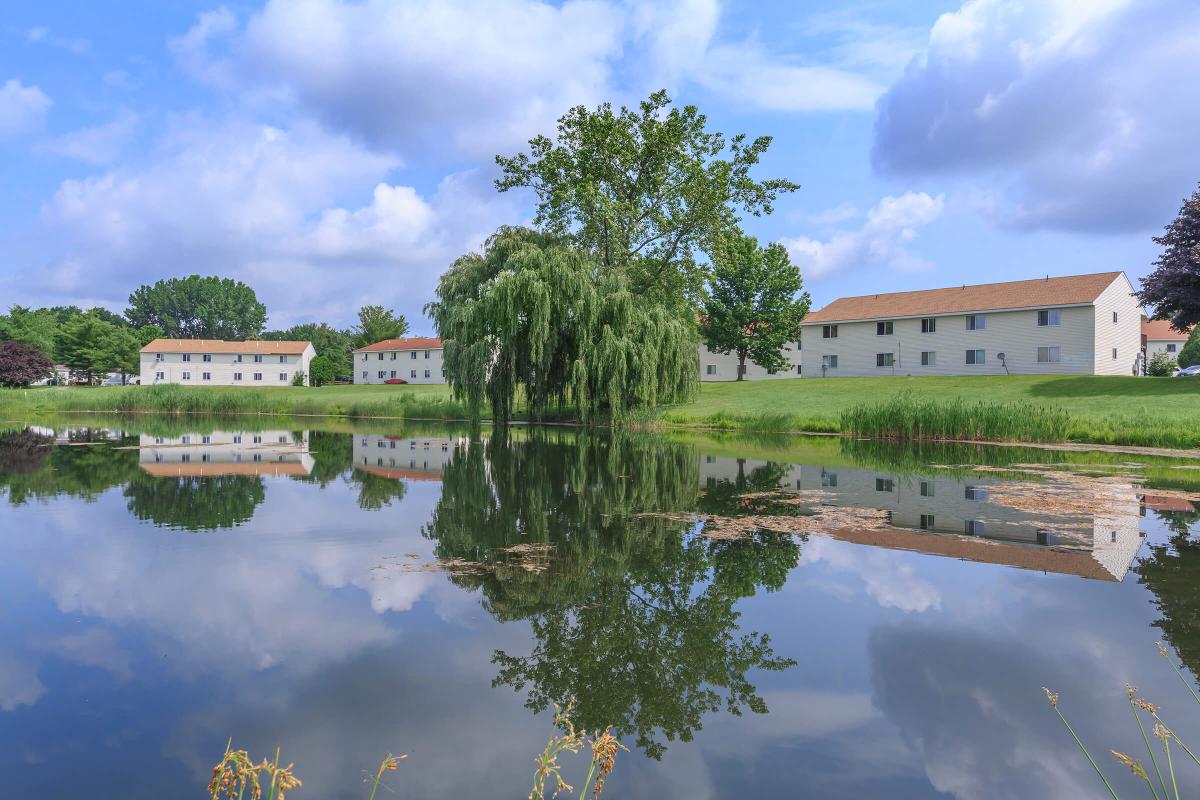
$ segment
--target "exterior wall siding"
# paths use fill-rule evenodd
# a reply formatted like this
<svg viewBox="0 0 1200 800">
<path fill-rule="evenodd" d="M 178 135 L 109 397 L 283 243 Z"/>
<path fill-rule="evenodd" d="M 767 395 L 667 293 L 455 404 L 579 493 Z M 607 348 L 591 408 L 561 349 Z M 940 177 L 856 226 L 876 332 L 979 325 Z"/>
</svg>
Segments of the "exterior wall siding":
<svg viewBox="0 0 1200 800">
<path fill-rule="evenodd" d="M 803 326 L 803 378 L 821 378 L 823 355 L 837 355 L 838 368 L 825 370 L 826 377 L 872 376 L 993 375 L 1012 374 L 1093 374 L 1096 358 L 1095 309 L 1091 306 L 1058 307 L 1062 323 L 1056 326 L 1039 326 L 1037 309 L 979 313 L 986 319 L 984 330 L 967 330 L 967 313 L 935 316 L 936 332 L 923 334 L 921 318 L 893 319 L 893 334 L 877 335 L 877 320 L 838 323 L 838 338 L 823 339 L 823 325 L 815 323 Z M 1038 363 L 1039 347 L 1059 347 L 1059 362 Z M 966 364 L 967 350 L 984 350 L 983 364 Z M 877 367 L 879 353 L 893 353 L 893 366 Z M 934 352 L 934 365 L 921 364 L 921 352 Z M 1136 310 L 1132 314 L 1135 333 L 1139 324 Z M 1004 364 L 997 354 L 1005 353 Z"/>
<path fill-rule="evenodd" d="M 188 354 L 141 352 L 140 357 L 140 384 L 145 385 L 160 383 L 172 383 L 185 385 L 242 386 L 290 386 L 296 372 L 303 372 L 308 386 L 309 365 L 316 352 L 310 345 L 302 354 L 261 354 L 261 362 L 255 362 L 256 354 L 250 353 L 239 354 L 221 353 L 207 354 L 211 360 L 205 362 L 203 350 Z M 261 379 L 255 380 L 255 374 L 261 374 Z M 242 376 L 240 380 L 235 377 L 239 372 Z M 185 361 L 185 355 L 190 357 L 190 361 Z M 205 379 L 205 372 L 211 377 Z"/>
<path fill-rule="evenodd" d="M 702 342 L 699 346 L 700 381 L 733 381 L 737 379 L 738 359 L 736 353 L 731 352 L 726 354 L 713 353 Z M 790 366 L 785 370 L 772 374 L 747 359 L 745 380 L 754 380 L 794 378 L 800 376 L 801 352 L 798 342 L 790 342 L 784 349 L 783 354 Z"/>
<path fill-rule="evenodd" d="M 394 350 L 359 352 L 354 353 L 354 384 L 382 384 L 392 378 L 402 379 L 411 384 L 443 384 L 447 382 L 444 375 L 443 352 L 441 348 L 425 350 Z M 424 375 L 428 369 L 429 376 Z"/>
<path fill-rule="evenodd" d="M 1096 365 L 1095 374 L 1108 375 L 1138 375 L 1143 372 L 1141 350 L 1141 321 L 1142 309 L 1133 293 L 1133 287 L 1126 278 L 1122 275 L 1097 298 L 1095 305 L 1095 331 Z"/>
<path fill-rule="evenodd" d="M 1164 353 L 1173 358 L 1177 358 L 1181 349 L 1186 342 L 1186 339 L 1182 340 L 1147 340 L 1146 347 L 1146 356 L 1147 362 L 1159 353 Z M 1169 347 L 1175 347 L 1171 351 Z"/>
</svg>

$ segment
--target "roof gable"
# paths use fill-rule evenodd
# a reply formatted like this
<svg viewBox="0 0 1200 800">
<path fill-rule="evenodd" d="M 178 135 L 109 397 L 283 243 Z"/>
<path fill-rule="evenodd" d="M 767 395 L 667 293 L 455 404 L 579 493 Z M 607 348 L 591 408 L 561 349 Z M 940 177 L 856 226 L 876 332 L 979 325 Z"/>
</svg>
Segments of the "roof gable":
<svg viewBox="0 0 1200 800">
<path fill-rule="evenodd" d="M 307 341 L 251 340 L 239 341 L 196 339 L 178 339 L 158 338 L 141 348 L 141 352 L 216 354 L 301 354 L 312 344 Z"/>
<path fill-rule="evenodd" d="M 1122 272 L 1107 272 L 1093 274 L 1028 280 L 840 298 L 806 317 L 803 324 L 855 321 L 944 314 L 996 311 L 1008 309 L 1091 304 L 1121 276 Z"/>
<path fill-rule="evenodd" d="M 1190 335 L 1186 332 L 1182 333 L 1172 328 L 1169 320 L 1143 320 L 1141 326 L 1142 335 L 1148 340 L 1186 340 Z"/>
</svg>

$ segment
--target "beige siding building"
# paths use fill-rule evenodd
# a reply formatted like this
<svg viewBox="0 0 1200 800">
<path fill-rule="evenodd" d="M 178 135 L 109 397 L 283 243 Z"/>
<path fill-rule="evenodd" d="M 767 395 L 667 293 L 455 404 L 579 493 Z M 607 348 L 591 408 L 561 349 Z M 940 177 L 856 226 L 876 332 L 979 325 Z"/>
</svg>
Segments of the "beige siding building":
<svg viewBox="0 0 1200 800">
<path fill-rule="evenodd" d="M 737 379 L 738 359 L 736 352 L 721 354 L 710 351 L 703 342 L 699 346 L 700 381 L 733 381 Z M 744 379 L 751 380 L 794 378 L 800 376 L 801 366 L 800 342 L 789 342 L 782 352 L 790 365 L 780 372 L 771 373 L 747 359 Z"/>
<path fill-rule="evenodd" d="M 207 477 L 232 475 L 296 477 L 310 475 L 315 462 L 309 451 L 308 432 L 296 433 L 282 430 L 261 431 L 219 431 L 207 433 L 194 433 L 171 437 L 140 435 L 139 465 L 142 470 L 155 477 Z"/>
<path fill-rule="evenodd" d="M 273 341 L 257 340 L 235 341 L 194 339 L 155 339 L 140 351 L 140 381 L 142 385 L 169 383 L 189 385 L 250 386 L 290 386 L 298 373 L 303 374 L 304 385 L 308 385 L 309 365 L 315 353 L 312 343 L 305 341 Z"/>
<path fill-rule="evenodd" d="M 1182 333 L 1172 328 L 1170 322 L 1165 320 L 1143 320 L 1141 324 L 1142 342 L 1144 353 L 1144 363 L 1148 365 L 1149 360 L 1159 353 L 1164 353 L 1174 359 L 1187 341 L 1189 333 Z"/>
<path fill-rule="evenodd" d="M 353 350 L 354 384 L 383 384 L 389 381 L 413 384 L 446 384 L 446 375 L 443 362 L 443 344 L 440 339 L 428 337 L 411 337 L 385 340 Z"/>
<path fill-rule="evenodd" d="M 842 298 L 809 315 L 803 323 L 803 377 L 1037 374 L 1140 374 L 1142 367 L 1141 338 L 1141 309 L 1124 272 L 1095 274 Z"/>
</svg>

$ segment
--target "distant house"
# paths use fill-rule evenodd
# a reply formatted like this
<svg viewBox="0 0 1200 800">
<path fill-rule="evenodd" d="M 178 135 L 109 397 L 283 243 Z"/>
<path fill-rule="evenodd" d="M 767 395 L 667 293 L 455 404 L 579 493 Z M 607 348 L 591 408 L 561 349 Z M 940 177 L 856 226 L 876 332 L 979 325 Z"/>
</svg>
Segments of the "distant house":
<svg viewBox="0 0 1200 800">
<path fill-rule="evenodd" d="M 274 341 L 256 340 L 236 341 L 193 339 L 162 339 L 154 340 L 140 350 L 140 384 L 145 385 L 167 383 L 190 385 L 249 386 L 290 386 L 298 373 L 302 373 L 304 382 L 308 386 L 309 365 L 316 353 L 310 341 Z"/>
<path fill-rule="evenodd" d="M 1148 320 L 1143 318 L 1141 324 L 1142 347 L 1144 352 L 1144 359 L 1143 363 L 1148 365 L 1150 360 L 1158 353 L 1165 353 L 1172 358 L 1177 358 L 1179 352 L 1188 338 L 1189 332 L 1182 333 L 1172 328 L 1169 321 L 1163 320 Z"/>
<path fill-rule="evenodd" d="M 414 384 L 446 384 L 446 373 L 443 363 L 444 346 L 441 339 L 429 337 L 409 337 L 384 340 L 353 350 L 355 384 L 382 384 L 391 380 Z"/>
<path fill-rule="evenodd" d="M 739 366 L 737 354 L 733 352 L 722 354 L 712 352 L 702 341 L 699 347 L 700 381 L 736 381 Z M 800 341 L 788 343 L 783 349 L 783 354 L 789 363 L 785 369 L 775 372 L 769 372 L 755 364 L 748 358 L 745 365 L 744 380 L 755 380 L 799 377 L 801 373 L 801 358 Z"/>
<path fill-rule="evenodd" d="M 1038 374 L 1139 374 L 1142 370 L 1141 326 L 1142 312 L 1129 281 L 1122 271 L 841 298 L 808 315 L 802 324 L 802 377 Z"/>
<path fill-rule="evenodd" d="M 34 382 L 29 385 L 33 386 L 43 386 L 54 385 L 65 386 L 70 384 L 71 380 L 70 369 L 67 365 L 54 365 L 54 371 L 53 375 Z"/>
</svg>

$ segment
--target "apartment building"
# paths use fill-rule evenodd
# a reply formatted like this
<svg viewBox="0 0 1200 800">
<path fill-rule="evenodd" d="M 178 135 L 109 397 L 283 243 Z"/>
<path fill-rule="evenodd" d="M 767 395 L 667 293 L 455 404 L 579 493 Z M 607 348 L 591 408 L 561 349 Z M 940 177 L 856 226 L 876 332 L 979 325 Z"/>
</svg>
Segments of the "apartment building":
<svg viewBox="0 0 1200 800">
<path fill-rule="evenodd" d="M 141 435 L 139 443 L 139 468 L 156 477 L 209 477 L 231 475 L 286 477 L 308 476 L 316 463 L 309 449 L 308 433 L 279 430 L 257 431 L 219 431 L 168 436 Z"/>
<path fill-rule="evenodd" d="M 1122 271 L 841 298 L 807 316 L 802 326 L 802 377 L 1043 374 L 1140 374 L 1142 370 L 1141 325 L 1142 311 L 1130 282 Z"/>
<path fill-rule="evenodd" d="M 170 383 L 190 385 L 237 386 L 287 386 L 292 384 L 297 374 L 301 374 L 304 385 L 308 385 L 309 366 L 315 353 L 312 343 L 305 341 L 270 341 L 258 340 L 236 341 L 196 339 L 172 339 L 160 338 L 152 341 L 140 350 L 140 383 L 144 385 Z"/>
<path fill-rule="evenodd" d="M 702 341 L 699 347 L 700 381 L 737 381 L 739 364 L 737 354 L 733 352 L 723 354 L 711 352 Z M 783 354 L 788 362 L 788 368 L 775 372 L 769 372 L 747 359 L 743 380 L 753 380 L 795 378 L 801 374 L 801 360 L 800 341 L 788 343 L 783 349 Z"/>
<path fill-rule="evenodd" d="M 378 476 L 397 480 L 434 481 L 440 482 L 445 469 L 453 458 L 458 449 L 470 445 L 467 437 L 421 437 L 417 438 L 370 434 L 354 435 L 353 448 L 353 464 L 355 469 Z"/>
<path fill-rule="evenodd" d="M 1143 318 L 1141 325 L 1142 345 L 1144 352 L 1144 363 L 1148 364 L 1150 359 L 1159 353 L 1164 353 L 1172 358 L 1176 358 L 1189 337 L 1189 332 L 1182 333 L 1172 328 L 1170 322 L 1165 320 L 1148 320 Z"/>
<path fill-rule="evenodd" d="M 354 384 L 382 384 L 390 381 L 414 384 L 437 384 L 446 383 L 446 374 L 443 362 L 443 343 L 439 338 L 427 337 L 409 337 L 384 340 L 353 350 Z"/>
</svg>

